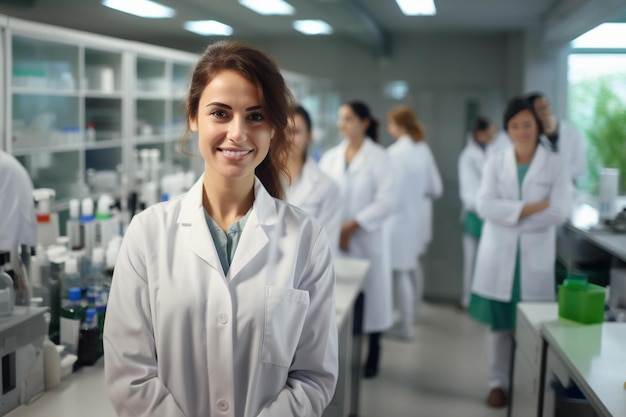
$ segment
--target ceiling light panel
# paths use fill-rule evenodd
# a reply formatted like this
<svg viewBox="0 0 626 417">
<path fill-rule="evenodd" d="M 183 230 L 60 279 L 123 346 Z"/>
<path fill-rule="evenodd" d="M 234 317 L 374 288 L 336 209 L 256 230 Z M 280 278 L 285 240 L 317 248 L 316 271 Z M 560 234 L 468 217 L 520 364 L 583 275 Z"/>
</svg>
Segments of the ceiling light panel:
<svg viewBox="0 0 626 417">
<path fill-rule="evenodd" d="M 411 16 L 421 15 L 430 16 L 436 15 L 436 8 L 434 0 L 395 0 L 398 6 L 404 15 Z"/>
<path fill-rule="evenodd" d="M 185 30 L 204 36 L 230 36 L 233 32 L 233 28 L 230 26 L 214 20 L 204 20 L 202 21 L 189 21 L 185 22 L 184 26 Z"/>
<path fill-rule="evenodd" d="M 295 14 L 295 8 L 288 3 L 282 0 L 239 0 L 239 3 L 244 6 L 259 14 L 264 15 L 291 15 Z"/>
<path fill-rule="evenodd" d="M 102 4 L 107 7 L 143 18 L 170 18 L 175 16 L 176 12 L 174 9 L 149 0 L 102 0 Z"/>
<path fill-rule="evenodd" d="M 309 35 L 327 35 L 332 34 L 333 28 L 327 23 L 321 20 L 297 20 L 293 22 L 293 28 L 298 31 L 304 34 Z"/>
</svg>

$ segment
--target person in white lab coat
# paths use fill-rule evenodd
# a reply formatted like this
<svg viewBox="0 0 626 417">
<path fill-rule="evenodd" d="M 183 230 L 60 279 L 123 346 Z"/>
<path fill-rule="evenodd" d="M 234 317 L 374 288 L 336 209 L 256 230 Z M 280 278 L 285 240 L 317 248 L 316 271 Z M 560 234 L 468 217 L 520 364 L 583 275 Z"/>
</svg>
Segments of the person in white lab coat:
<svg viewBox="0 0 626 417">
<path fill-rule="evenodd" d="M 341 222 L 341 212 L 340 201 L 337 197 L 339 193 L 339 188 L 335 181 L 321 171 L 316 162 L 308 154 L 308 147 L 312 141 L 312 122 L 309 114 L 302 106 L 298 105 L 294 107 L 292 140 L 293 146 L 289 148 L 289 154 L 287 160 L 287 169 L 291 181 L 285 185 L 285 200 L 310 214 L 321 222 L 325 229 L 334 252 L 338 252 L 340 226 Z"/>
<path fill-rule="evenodd" d="M 396 207 L 392 216 L 390 228 L 391 238 L 391 260 L 397 305 L 400 315 L 399 320 L 387 334 L 404 339 L 412 339 L 414 331 L 413 323 L 421 304 L 423 289 L 423 276 L 419 258 L 424 252 L 431 234 L 432 210 L 432 200 L 440 197 L 443 191 L 442 182 L 435 160 L 425 140 L 425 131 L 413 110 L 406 106 L 399 106 L 390 110 L 387 115 L 388 134 L 396 141 L 388 149 L 396 180 Z"/>
<path fill-rule="evenodd" d="M 463 310 L 468 307 L 471 293 L 471 282 L 475 261 L 476 251 L 483 223 L 476 213 L 476 197 L 481 181 L 482 171 L 488 154 L 512 145 L 506 134 L 497 134 L 497 128 L 484 117 L 480 116 L 473 121 L 472 127 L 467 139 L 467 143 L 459 157 L 458 163 L 459 189 L 462 206 L 463 232 L 462 242 L 463 252 L 463 264 L 462 295 L 459 306 Z"/>
<path fill-rule="evenodd" d="M 389 261 L 390 249 L 382 228 L 392 212 L 394 191 L 393 175 L 390 169 L 391 161 L 385 149 L 377 143 L 377 123 L 366 104 L 359 101 L 351 101 L 340 106 L 337 123 L 340 133 L 344 139 L 340 144 L 324 153 L 320 161 L 320 168 L 339 184 L 342 209 L 342 223 L 340 235 L 340 255 L 367 259 L 371 262 L 364 281 L 364 308 L 363 331 L 369 334 L 369 350 L 366 361 L 364 375 L 368 378 L 377 376 L 380 353 L 380 340 L 382 332 L 386 331 L 392 324 L 392 290 L 391 269 Z"/>
<path fill-rule="evenodd" d="M 20 245 L 26 245 L 32 247 L 37 247 L 37 226 L 33 196 L 33 183 L 26 169 L 11 155 L 0 149 L 0 196 L 2 200 L 0 207 L 0 250 L 15 252 Z"/>
<path fill-rule="evenodd" d="M 198 133 L 199 150 L 204 160 L 204 174 L 183 197 L 151 206 L 132 219 L 120 249 L 114 271 L 104 334 L 106 383 L 109 397 L 119 416 L 173 417 L 194 416 L 271 417 L 276 416 L 320 416 L 333 396 L 338 372 L 338 354 L 332 253 L 321 224 L 303 211 L 276 198 L 282 195 L 280 176 L 289 142 L 286 133 L 292 98 L 274 61 L 261 51 L 241 43 L 221 41 L 209 45 L 193 72 L 187 105 L 188 130 Z"/>
<path fill-rule="evenodd" d="M 552 111 L 550 103 L 542 93 L 536 92 L 527 95 L 527 100 L 530 102 L 542 123 L 544 130 L 544 139 L 552 151 L 562 154 L 567 163 L 571 178 L 574 182 L 588 171 L 588 162 L 586 152 L 586 145 L 585 140 L 580 132 L 564 120 L 559 120 Z"/>
<path fill-rule="evenodd" d="M 493 407 L 501 407 L 507 404 L 512 336 L 516 321 L 516 304 L 520 301 L 548 301 L 555 299 L 554 265 L 556 253 L 556 227 L 564 223 L 570 208 L 571 196 L 571 183 L 568 168 L 561 155 L 550 151 L 541 140 L 542 128 L 541 123 L 529 102 L 523 98 L 515 98 L 510 101 L 504 114 L 504 126 L 514 146 L 488 155 L 476 201 L 477 214 L 485 221 L 479 243 L 471 299 L 468 311 L 471 316 L 490 326 L 487 335 L 487 350 L 489 366 L 489 395 L 486 402 Z"/>
</svg>

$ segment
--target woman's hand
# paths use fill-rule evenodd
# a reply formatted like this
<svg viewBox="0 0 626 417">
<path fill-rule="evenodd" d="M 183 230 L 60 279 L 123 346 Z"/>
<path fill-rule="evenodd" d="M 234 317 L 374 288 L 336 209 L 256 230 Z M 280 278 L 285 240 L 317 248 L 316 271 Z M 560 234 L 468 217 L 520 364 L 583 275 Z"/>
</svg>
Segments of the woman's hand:
<svg viewBox="0 0 626 417">
<path fill-rule="evenodd" d="M 342 224 L 341 228 L 340 237 L 340 249 L 346 252 L 350 251 L 349 250 L 349 243 L 350 239 L 354 233 L 360 226 L 356 221 L 352 220 Z"/>
<path fill-rule="evenodd" d="M 520 215 L 520 219 L 527 217 L 540 212 L 548 208 L 550 204 L 550 200 L 543 200 L 541 201 L 524 205 L 522 211 Z"/>
</svg>

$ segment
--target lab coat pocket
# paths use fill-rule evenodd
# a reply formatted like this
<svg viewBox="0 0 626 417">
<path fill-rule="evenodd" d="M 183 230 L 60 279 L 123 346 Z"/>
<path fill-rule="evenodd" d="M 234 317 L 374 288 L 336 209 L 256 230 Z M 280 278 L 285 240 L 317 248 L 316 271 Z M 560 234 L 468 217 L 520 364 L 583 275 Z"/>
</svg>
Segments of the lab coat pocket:
<svg viewBox="0 0 626 417">
<path fill-rule="evenodd" d="M 264 334 L 262 348 L 262 362 L 286 367 L 290 366 L 303 328 L 309 303 L 309 293 L 306 291 L 283 287 L 265 286 L 265 313 Z"/>
</svg>

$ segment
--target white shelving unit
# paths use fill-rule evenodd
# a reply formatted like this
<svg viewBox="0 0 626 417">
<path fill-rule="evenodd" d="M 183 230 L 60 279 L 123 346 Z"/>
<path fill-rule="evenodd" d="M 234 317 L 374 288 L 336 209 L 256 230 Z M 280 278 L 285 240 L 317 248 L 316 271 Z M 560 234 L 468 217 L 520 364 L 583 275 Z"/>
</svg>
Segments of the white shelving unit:
<svg viewBox="0 0 626 417">
<path fill-rule="evenodd" d="M 50 187 L 57 191 L 57 208 L 63 208 L 70 197 L 86 196 L 87 170 L 108 171 L 124 170 L 132 179 L 136 162 L 136 150 L 143 148 L 158 148 L 161 152 L 161 164 L 167 170 L 192 169 L 193 160 L 177 151 L 177 144 L 185 132 L 184 109 L 178 104 L 186 95 L 190 74 L 198 58 L 195 54 L 0 16 L 1 56 L 4 63 L 0 73 L 5 81 L 0 88 L 3 99 L 0 105 L 3 149 L 14 155 L 28 170 L 36 187 Z"/>
</svg>

